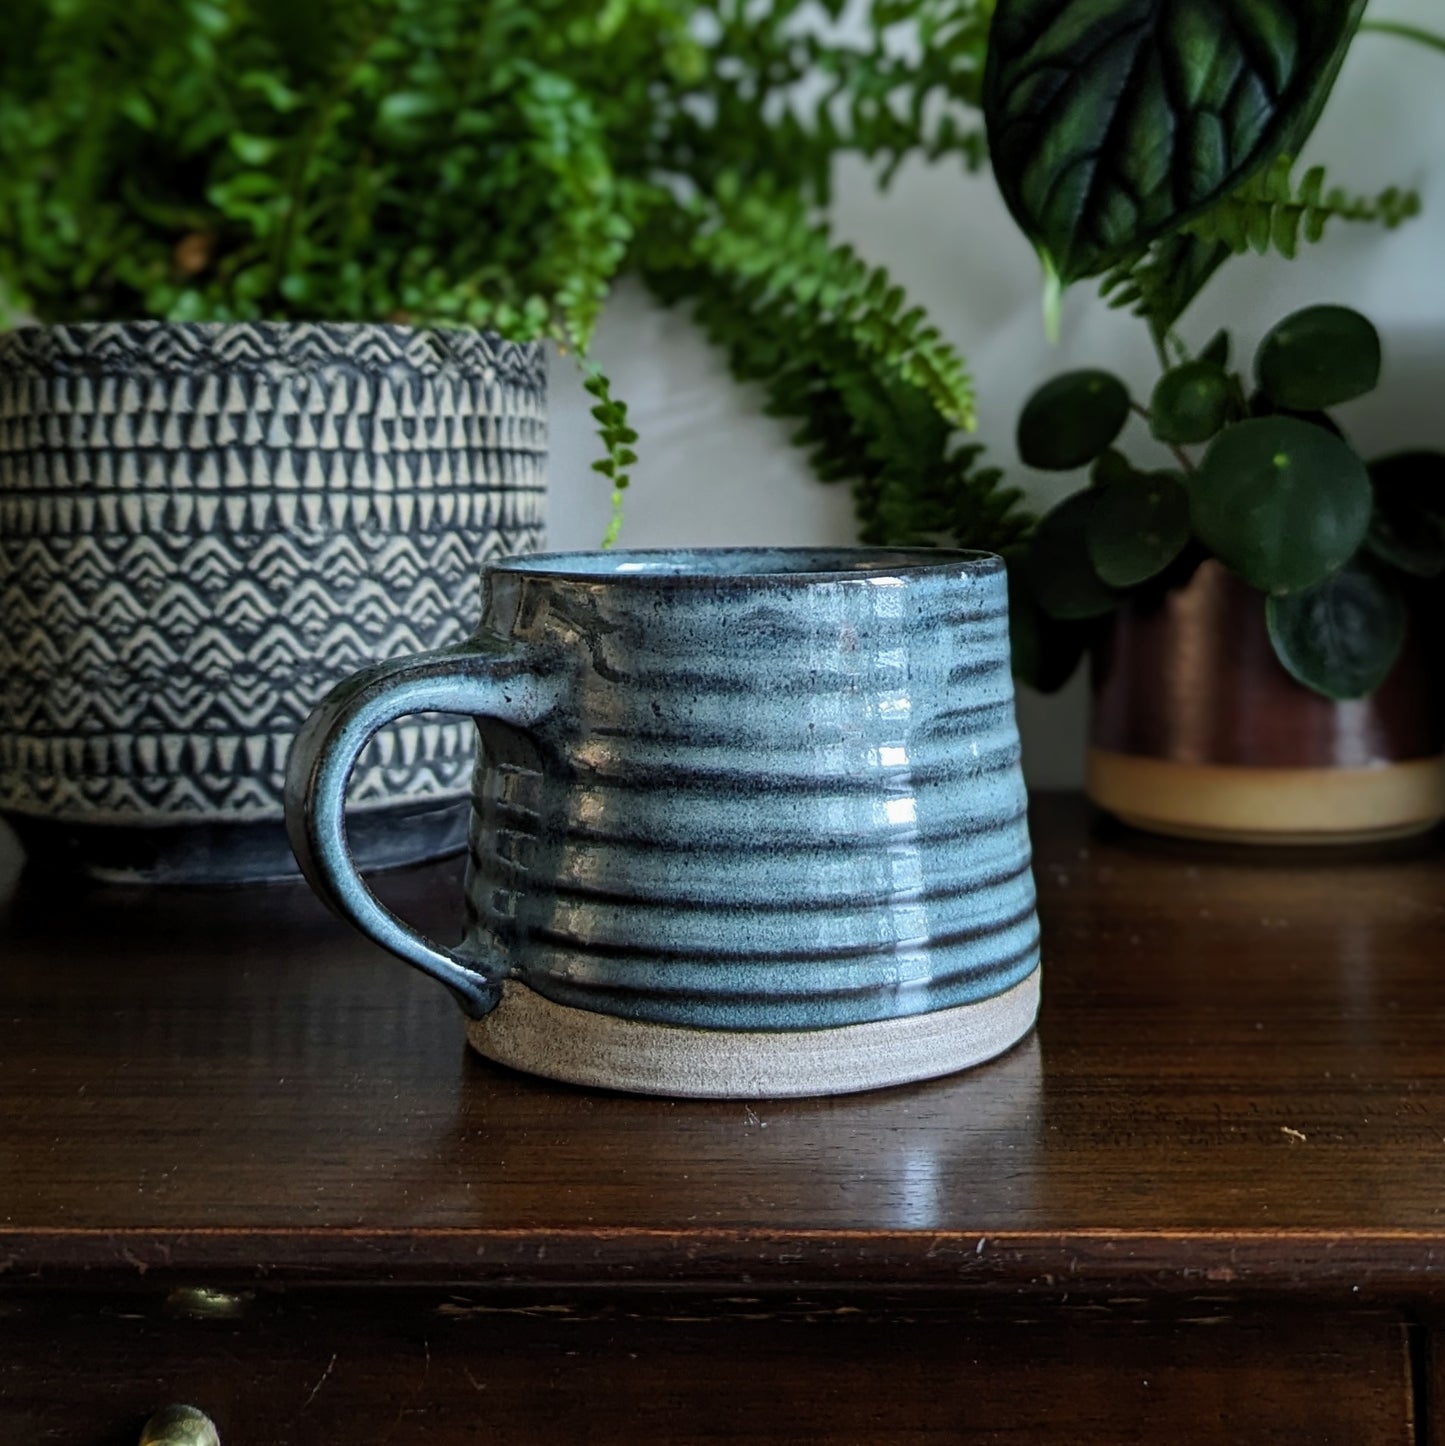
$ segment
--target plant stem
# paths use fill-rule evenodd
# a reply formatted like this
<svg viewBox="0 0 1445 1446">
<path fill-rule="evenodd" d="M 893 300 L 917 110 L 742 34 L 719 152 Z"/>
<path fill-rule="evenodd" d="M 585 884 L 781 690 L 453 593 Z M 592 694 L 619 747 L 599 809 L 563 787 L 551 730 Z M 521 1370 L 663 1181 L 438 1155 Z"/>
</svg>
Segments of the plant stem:
<svg viewBox="0 0 1445 1446">
<path fill-rule="evenodd" d="M 1164 336 L 1151 323 L 1148 332 L 1148 339 L 1154 343 L 1154 353 L 1159 359 L 1159 372 L 1167 372 L 1169 368 L 1169 351 L 1164 344 Z"/>
<path fill-rule="evenodd" d="M 1193 473 L 1196 469 L 1195 463 L 1178 445 L 1168 442 L 1167 446 L 1178 462 L 1182 470 L 1188 473 Z"/>
<path fill-rule="evenodd" d="M 1050 344 L 1057 344 L 1060 336 L 1060 321 L 1063 291 L 1063 285 L 1050 260 L 1045 256 L 1044 261 L 1045 278 L 1042 300 L 1045 334 Z"/>
<path fill-rule="evenodd" d="M 614 488 L 611 498 L 611 511 L 608 523 L 601 545 L 602 550 L 610 550 L 616 543 L 620 535 L 624 520 L 624 491 L 620 488 Z"/>
<path fill-rule="evenodd" d="M 1196 467 L 1192 459 L 1176 443 L 1164 443 L 1178 462 L 1182 470 L 1191 473 L 1195 471 Z M 1148 423 L 1152 421 L 1151 415 L 1147 408 L 1131 398 L 1130 403 L 1130 408 Z"/>
<path fill-rule="evenodd" d="M 1412 41 L 1430 48 L 1445 52 L 1445 36 L 1408 23 L 1385 20 L 1363 20 L 1359 26 L 1359 30 L 1391 35 Z"/>
</svg>

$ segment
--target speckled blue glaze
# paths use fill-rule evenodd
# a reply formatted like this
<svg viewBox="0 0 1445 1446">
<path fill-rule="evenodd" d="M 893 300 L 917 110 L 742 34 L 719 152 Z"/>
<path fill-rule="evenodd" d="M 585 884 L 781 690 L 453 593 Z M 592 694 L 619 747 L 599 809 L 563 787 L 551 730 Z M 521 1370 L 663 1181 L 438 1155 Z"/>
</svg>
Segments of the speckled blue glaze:
<svg viewBox="0 0 1445 1446">
<path fill-rule="evenodd" d="M 462 648 L 372 669 L 338 688 L 313 716 L 293 749 L 288 811 L 296 853 L 318 890 L 373 938 L 452 987 L 469 1013 L 484 1014 L 509 976 L 560 1004 L 644 1021 L 731 1030 L 804 1030 L 894 1018 L 989 999 L 1025 979 L 1038 965 L 1038 932 L 1009 660 L 1005 568 L 994 556 L 933 551 L 743 549 L 543 555 L 499 560 L 485 572 L 482 630 Z M 346 858 L 341 802 L 351 761 L 375 728 L 403 713 L 429 709 L 474 712 L 482 739 L 467 877 L 468 935 L 456 949 L 440 949 L 395 920 L 368 893 Z"/>
</svg>

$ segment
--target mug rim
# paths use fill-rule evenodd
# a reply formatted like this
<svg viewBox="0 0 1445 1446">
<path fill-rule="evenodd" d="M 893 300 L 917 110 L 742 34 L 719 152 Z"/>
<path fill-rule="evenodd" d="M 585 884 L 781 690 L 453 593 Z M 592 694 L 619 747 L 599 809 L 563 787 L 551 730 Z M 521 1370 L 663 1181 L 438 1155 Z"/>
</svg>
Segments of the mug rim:
<svg viewBox="0 0 1445 1446">
<path fill-rule="evenodd" d="M 551 581 L 614 585 L 743 587 L 785 584 L 837 583 L 876 584 L 881 580 L 920 576 L 988 577 L 1006 572 L 1002 556 L 984 550 L 872 546 L 691 546 L 626 549 L 572 549 L 506 556 L 489 561 L 483 570 L 489 575 L 533 576 Z M 725 571 L 672 571 L 650 568 L 647 563 L 707 557 L 715 560 L 778 559 L 856 560 L 852 565 Z M 614 566 L 586 567 L 576 565 L 582 559 Z"/>
</svg>

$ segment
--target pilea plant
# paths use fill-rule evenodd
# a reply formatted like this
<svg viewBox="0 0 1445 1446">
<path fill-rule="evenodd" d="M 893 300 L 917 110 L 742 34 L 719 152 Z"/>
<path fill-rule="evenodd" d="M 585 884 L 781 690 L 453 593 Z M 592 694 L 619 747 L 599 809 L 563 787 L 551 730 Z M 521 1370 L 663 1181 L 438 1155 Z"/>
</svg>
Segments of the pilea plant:
<svg viewBox="0 0 1445 1446">
<path fill-rule="evenodd" d="M 1360 0 L 1224 0 L 1206 5 L 1161 0 L 996 0 L 989 25 L 983 80 L 976 93 L 984 112 L 994 174 L 1013 215 L 1044 261 L 1049 324 L 1056 329 L 1061 291 L 1068 282 L 1096 276 L 1106 300 L 1143 318 L 1166 370 L 1189 355 L 1174 327 L 1186 309 L 1229 257 L 1249 251 L 1293 258 L 1335 223 L 1400 224 L 1419 210 L 1418 195 L 1392 186 L 1373 196 L 1353 196 L 1329 182 L 1322 165 L 1301 170 L 1294 161 L 1327 98 L 1349 43 L 1365 27 L 1445 50 L 1445 41 L 1416 27 L 1362 20 Z M 781 409 L 806 416 L 802 441 L 819 437 L 819 475 L 859 477 L 865 541 L 1006 546 L 1021 522 L 1012 494 L 975 448 L 942 442 L 936 413 L 923 413 L 908 397 L 874 389 L 846 352 L 827 352 L 769 383 Z M 773 362 L 769 342 L 737 339 L 735 353 L 745 374 L 752 349 L 764 376 Z M 717 315 L 733 326 L 735 313 L 724 305 Z M 993 513 L 1008 498 L 1004 527 Z"/>
<path fill-rule="evenodd" d="M 584 357 L 615 278 L 630 270 L 667 301 L 690 304 L 740 376 L 763 383 L 771 410 L 796 418 L 820 476 L 854 484 L 865 536 L 886 536 L 902 511 L 953 520 L 980 546 L 1003 546 L 1025 525 L 1016 497 L 954 437 L 973 421 L 973 388 L 962 361 L 887 275 L 832 239 L 825 222 L 835 161 L 847 153 L 866 157 L 883 183 L 909 155 L 976 166 L 985 158 L 978 109 L 991 0 L 878 0 L 858 39 L 837 38 L 843 1 L 607 0 L 8 0 L 0 59 L 0 305 L 47 322 L 100 319 L 393 321 L 489 328 L 517 341 L 548 337 Z M 635 458 L 636 433 L 597 367 L 586 363 L 605 455 L 596 465 L 621 492 Z"/>
<path fill-rule="evenodd" d="M 1349 444 L 1330 410 L 1375 388 L 1382 367 L 1379 337 L 1367 318 L 1343 306 L 1315 306 L 1286 317 L 1266 335 L 1254 356 L 1252 386 L 1229 365 L 1230 339 L 1223 331 L 1199 354 L 1165 370 L 1146 405 L 1132 399 L 1124 383 L 1107 372 L 1087 370 L 1056 376 L 1028 399 L 1017 426 L 1020 456 L 1032 466 L 1061 471 L 1090 467 L 1090 483 L 1044 516 L 1013 568 L 1016 667 L 1045 690 L 1063 684 L 1087 647 L 1095 625 L 1131 596 L 1176 586 L 1206 557 L 1215 557 L 1264 595 L 1269 637 L 1278 660 L 1302 684 L 1335 700 L 1364 696 L 1380 685 L 1398 657 L 1408 627 L 1407 595 L 1445 573 L 1445 452 L 1408 452 L 1365 463 Z M 1173 453 L 1176 467 L 1152 470 L 1132 463 L 1115 444 L 1132 416 Z"/>
</svg>

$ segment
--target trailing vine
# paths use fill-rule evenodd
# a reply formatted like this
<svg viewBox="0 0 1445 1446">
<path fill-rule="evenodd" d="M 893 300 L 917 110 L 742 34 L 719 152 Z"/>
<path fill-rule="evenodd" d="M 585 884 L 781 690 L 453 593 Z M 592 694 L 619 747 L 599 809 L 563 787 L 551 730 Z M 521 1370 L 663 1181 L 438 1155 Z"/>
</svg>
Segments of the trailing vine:
<svg viewBox="0 0 1445 1446">
<path fill-rule="evenodd" d="M 639 434 L 629 425 L 627 403 L 612 396 L 610 379 L 594 365 L 588 365 L 583 387 L 596 401 L 590 411 L 606 454 L 592 464 L 592 468 L 612 482 L 612 513 L 602 544 L 609 548 L 616 540 L 621 528 L 623 495 L 630 483 L 630 468 L 639 460 L 634 449 Z"/>
</svg>

